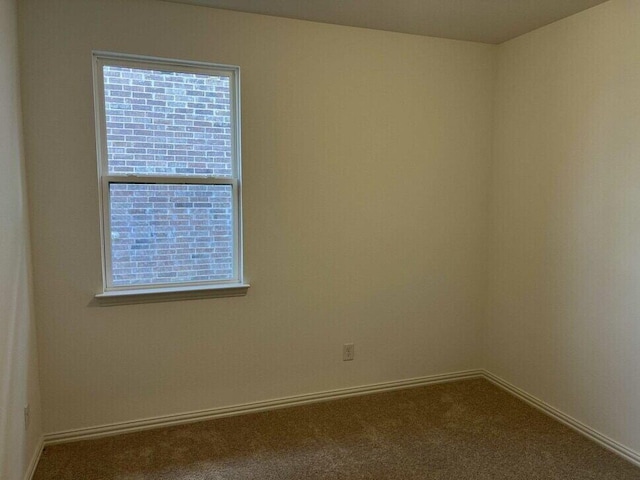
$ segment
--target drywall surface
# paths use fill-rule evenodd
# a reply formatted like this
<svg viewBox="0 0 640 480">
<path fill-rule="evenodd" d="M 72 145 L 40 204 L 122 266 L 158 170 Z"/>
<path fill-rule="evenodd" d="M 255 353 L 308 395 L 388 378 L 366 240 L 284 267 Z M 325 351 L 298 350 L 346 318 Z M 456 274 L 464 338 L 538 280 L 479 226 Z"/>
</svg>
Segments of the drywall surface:
<svg viewBox="0 0 640 480">
<path fill-rule="evenodd" d="M 27 212 L 25 194 L 18 61 L 17 4 L 14 0 L 0 0 L 0 478 L 8 480 L 22 479 L 36 450 L 41 432 L 35 326 L 32 313 L 32 304 Z M 23 408 L 29 403 L 31 420 L 27 431 L 24 423 Z"/>
<path fill-rule="evenodd" d="M 36 300 L 46 425 L 48 432 L 474 368 L 479 364 L 478 327 L 485 296 L 488 195 L 495 47 L 484 45 L 312 23 L 147 0 L 25 0 L 21 9 L 25 129 L 32 214 Z M 91 299 L 102 287 L 91 59 L 93 49 L 239 65 L 241 69 L 245 256 L 246 277 L 252 285 L 246 297 L 111 307 L 94 307 Z M 342 362 L 342 343 L 355 342 L 355 361 Z"/>
<path fill-rule="evenodd" d="M 630 448 L 640 451 L 640 320 L 640 249 L 640 28 L 640 2 L 633 0 L 614 0 L 499 46 L 492 214 L 491 297 L 486 334 L 486 368 Z"/>
</svg>

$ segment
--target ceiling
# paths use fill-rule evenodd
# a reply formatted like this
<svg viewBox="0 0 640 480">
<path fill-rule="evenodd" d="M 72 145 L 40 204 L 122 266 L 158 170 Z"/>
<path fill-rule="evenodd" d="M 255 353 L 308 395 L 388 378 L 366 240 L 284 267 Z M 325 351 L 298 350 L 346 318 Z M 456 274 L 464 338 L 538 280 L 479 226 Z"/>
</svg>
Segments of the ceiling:
<svg viewBox="0 0 640 480">
<path fill-rule="evenodd" d="M 177 2 L 208 6 L 218 8 L 327 23 L 446 38 L 498 44 L 606 1 L 602 0 L 168 0 Z"/>
</svg>

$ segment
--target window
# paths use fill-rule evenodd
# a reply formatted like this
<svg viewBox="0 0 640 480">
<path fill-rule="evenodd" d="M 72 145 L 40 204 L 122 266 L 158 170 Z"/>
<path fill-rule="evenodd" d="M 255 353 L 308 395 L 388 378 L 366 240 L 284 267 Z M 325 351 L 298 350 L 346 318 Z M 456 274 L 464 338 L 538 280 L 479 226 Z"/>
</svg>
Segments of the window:
<svg viewBox="0 0 640 480">
<path fill-rule="evenodd" d="M 178 296 L 200 296 L 239 294 L 246 293 L 242 272 L 240 147 L 239 142 L 239 69 L 235 67 L 100 53 L 95 53 L 94 60 L 99 187 L 101 194 L 104 292 L 96 297 L 147 297 L 150 293 Z"/>
</svg>

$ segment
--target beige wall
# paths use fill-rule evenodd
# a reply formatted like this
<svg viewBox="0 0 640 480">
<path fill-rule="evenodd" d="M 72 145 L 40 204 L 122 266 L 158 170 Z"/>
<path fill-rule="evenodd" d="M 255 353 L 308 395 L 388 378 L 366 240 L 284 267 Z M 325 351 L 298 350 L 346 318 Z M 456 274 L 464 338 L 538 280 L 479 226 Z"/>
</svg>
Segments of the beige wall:
<svg viewBox="0 0 640 480">
<path fill-rule="evenodd" d="M 26 139 L 32 214 L 36 297 L 46 428 L 49 432 L 318 391 L 476 368 L 480 363 L 478 322 L 485 296 L 489 164 L 491 155 L 492 99 L 495 48 L 490 46 L 258 16 L 148 0 L 26 0 L 23 4 L 23 78 Z M 113 307 L 92 307 L 92 296 L 101 289 L 99 222 L 92 98 L 91 49 L 236 64 L 242 67 L 243 139 L 246 274 L 252 286 L 247 297 Z M 341 349 L 344 342 L 356 343 L 356 361 L 341 362 Z"/>
<path fill-rule="evenodd" d="M 500 46 L 496 103 L 495 158 L 493 173 L 493 225 L 491 298 L 485 363 L 489 370 L 633 449 L 640 452 L 640 295 L 640 3 L 636 0 L 614 0 Z"/>
<path fill-rule="evenodd" d="M 26 202 L 23 185 L 24 175 L 18 66 L 17 2 L 13 0 L 0 0 L 0 479 L 12 480 L 23 478 L 28 465 L 36 451 L 41 432 L 35 328 L 32 314 L 31 297 L 31 280 Z M 23 409 L 26 404 L 30 404 L 31 420 L 29 428 L 25 431 Z"/>
</svg>

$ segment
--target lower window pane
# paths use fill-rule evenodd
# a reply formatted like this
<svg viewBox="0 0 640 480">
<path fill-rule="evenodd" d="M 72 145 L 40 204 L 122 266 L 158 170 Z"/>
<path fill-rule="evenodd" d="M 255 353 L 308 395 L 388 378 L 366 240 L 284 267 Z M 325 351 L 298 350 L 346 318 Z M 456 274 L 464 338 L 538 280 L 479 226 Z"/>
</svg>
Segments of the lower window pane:
<svg viewBox="0 0 640 480">
<path fill-rule="evenodd" d="M 134 184 L 112 183 L 110 187 L 111 259 L 112 286 L 124 286 L 229 280 L 233 279 L 233 214 L 232 187 L 228 185 Z"/>
</svg>

